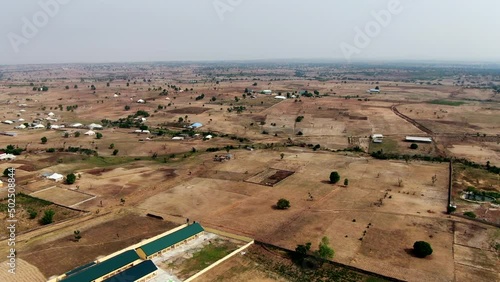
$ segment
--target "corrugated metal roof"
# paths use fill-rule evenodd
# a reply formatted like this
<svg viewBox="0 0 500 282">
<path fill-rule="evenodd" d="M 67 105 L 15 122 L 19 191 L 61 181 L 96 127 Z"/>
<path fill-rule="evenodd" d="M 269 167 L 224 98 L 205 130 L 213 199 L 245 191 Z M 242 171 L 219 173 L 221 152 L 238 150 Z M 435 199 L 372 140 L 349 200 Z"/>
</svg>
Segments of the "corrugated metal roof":
<svg viewBox="0 0 500 282">
<path fill-rule="evenodd" d="M 407 141 L 424 142 L 432 142 L 432 138 L 428 137 L 420 137 L 410 136 L 406 136 L 405 140 Z"/>
<path fill-rule="evenodd" d="M 156 240 L 146 244 L 140 247 L 144 252 L 148 256 L 156 253 L 162 250 L 178 243 L 199 233 L 205 230 L 203 228 L 199 223 L 194 223 L 186 227 Z"/>
<path fill-rule="evenodd" d="M 156 265 L 150 260 L 146 260 L 148 261 L 144 261 L 137 265 L 124 271 L 105 280 L 102 282 L 134 282 L 150 274 L 158 269 Z"/>
<path fill-rule="evenodd" d="M 137 253 L 133 250 L 130 250 L 113 257 L 100 263 L 94 265 L 76 273 L 62 280 L 62 281 L 67 282 L 90 282 L 104 276 L 133 262 L 140 259 Z"/>
</svg>

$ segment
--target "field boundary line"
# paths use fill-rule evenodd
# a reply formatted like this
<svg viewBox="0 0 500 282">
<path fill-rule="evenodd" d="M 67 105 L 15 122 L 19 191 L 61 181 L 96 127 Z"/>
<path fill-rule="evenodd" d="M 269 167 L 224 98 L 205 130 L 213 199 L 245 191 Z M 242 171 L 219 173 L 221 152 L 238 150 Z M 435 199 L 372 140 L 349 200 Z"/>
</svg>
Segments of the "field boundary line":
<svg viewBox="0 0 500 282">
<path fill-rule="evenodd" d="M 228 255 L 217 261 L 201 271 L 192 276 L 185 280 L 184 281 L 184 282 L 188 282 L 192 281 L 197 278 L 198 278 L 215 267 L 237 254 L 241 252 L 253 244 L 254 244 L 254 239 L 246 244 Z"/>
</svg>

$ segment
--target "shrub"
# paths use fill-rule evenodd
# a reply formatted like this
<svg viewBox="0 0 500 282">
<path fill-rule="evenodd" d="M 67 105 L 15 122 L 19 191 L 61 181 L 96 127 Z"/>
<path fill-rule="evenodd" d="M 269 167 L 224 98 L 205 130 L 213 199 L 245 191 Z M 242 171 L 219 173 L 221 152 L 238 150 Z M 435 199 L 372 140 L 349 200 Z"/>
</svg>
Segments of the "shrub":
<svg viewBox="0 0 500 282">
<path fill-rule="evenodd" d="M 76 175 L 73 173 L 69 173 L 71 174 L 68 174 L 66 178 L 66 182 L 67 184 L 71 184 L 75 183 L 76 179 Z"/>
<path fill-rule="evenodd" d="M 41 138 L 41 142 L 42 144 L 46 144 L 48 140 L 45 136 Z"/>
<path fill-rule="evenodd" d="M 41 220 L 40 219 L 42 225 L 44 225 L 51 224 L 53 221 L 53 217 L 55 214 L 55 212 L 53 210 L 49 209 L 44 212 L 44 215 Z"/>
<path fill-rule="evenodd" d="M 330 183 L 335 184 L 340 180 L 340 176 L 338 172 L 336 171 L 332 171 L 329 178 L 330 179 Z"/>
<path fill-rule="evenodd" d="M 474 212 L 470 211 L 466 211 L 468 212 L 464 212 L 464 215 L 470 218 L 474 218 L 473 219 L 477 217 L 477 216 Z"/>
<path fill-rule="evenodd" d="M 55 152 L 55 148 L 49 148 L 45 151 L 51 153 Z"/>
<path fill-rule="evenodd" d="M 118 154 L 119 150 L 115 149 L 112 154 L 115 156 Z"/>
<path fill-rule="evenodd" d="M 424 241 L 416 241 L 413 246 L 413 250 L 415 255 L 418 257 L 423 258 L 427 256 L 432 254 L 433 251 L 431 245 L 428 243 Z"/>
<path fill-rule="evenodd" d="M 96 138 L 99 139 L 100 139 L 104 136 L 102 134 L 98 132 L 97 134 L 96 132 Z"/>
<path fill-rule="evenodd" d="M 36 211 L 32 209 L 28 209 L 27 211 L 29 214 L 29 219 L 33 219 L 36 218 L 37 214 L 38 214 L 37 211 Z"/>
<path fill-rule="evenodd" d="M 348 186 L 349 182 L 350 181 L 346 178 L 344 181 L 344 186 Z"/>
<path fill-rule="evenodd" d="M 410 146 L 410 149 L 415 149 L 413 150 L 418 149 L 418 144 L 414 143 L 413 142 Z"/>
<path fill-rule="evenodd" d="M 286 199 L 282 198 L 280 199 L 279 199 L 276 205 L 277 208 L 282 210 L 287 209 L 290 207 L 290 202 Z"/>
</svg>

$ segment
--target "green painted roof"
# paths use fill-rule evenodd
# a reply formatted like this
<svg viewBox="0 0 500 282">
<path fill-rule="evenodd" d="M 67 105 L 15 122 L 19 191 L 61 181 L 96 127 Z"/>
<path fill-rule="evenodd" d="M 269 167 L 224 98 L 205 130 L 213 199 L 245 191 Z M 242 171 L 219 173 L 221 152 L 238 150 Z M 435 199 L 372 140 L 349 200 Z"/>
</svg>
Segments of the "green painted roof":
<svg viewBox="0 0 500 282">
<path fill-rule="evenodd" d="M 137 265 L 107 279 L 102 282 L 133 282 L 138 280 L 157 270 L 158 269 L 154 263 L 150 260 L 146 260 L 148 261 L 144 261 Z"/>
<path fill-rule="evenodd" d="M 105 261 L 96 264 L 90 267 L 84 269 L 62 280 L 62 281 L 67 282 L 83 282 L 92 281 L 112 272 L 118 269 L 139 259 L 140 259 L 136 252 L 134 250 L 130 250 L 115 256 Z"/>
<path fill-rule="evenodd" d="M 198 222 L 193 224 L 189 225 L 184 228 L 167 235 L 144 245 L 140 247 L 144 252 L 147 256 L 151 255 L 171 246 L 176 244 L 201 232 L 205 230 L 203 228 Z"/>
</svg>

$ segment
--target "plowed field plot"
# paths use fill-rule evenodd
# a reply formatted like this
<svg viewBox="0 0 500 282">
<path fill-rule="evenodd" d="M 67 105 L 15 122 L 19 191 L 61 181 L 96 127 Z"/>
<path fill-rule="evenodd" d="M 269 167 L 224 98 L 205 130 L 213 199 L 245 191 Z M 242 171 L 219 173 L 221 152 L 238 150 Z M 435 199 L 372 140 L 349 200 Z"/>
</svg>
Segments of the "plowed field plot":
<svg viewBox="0 0 500 282">
<path fill-rule="evenodd" d="M 266 170 L 265 170 L 251 177 L 246 180 L 248 182 L 269 186 L 273 186 L 293 174 L 294 174 L 294 171 L 279 170 L 271 168 Z"/>
<path fill-rule="evenodd" d="M 37 192 L 31 194 L 31 195 L 54 203 L 69 207 L 79 203 L 83 201 L 91 199 L 95 197 L 95 196 L 77 191 L 73 190 L 66 189 L 54 186 Z"/>
</svg>

